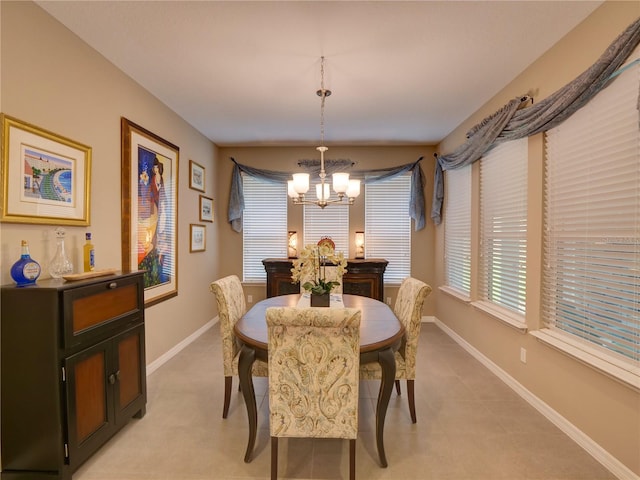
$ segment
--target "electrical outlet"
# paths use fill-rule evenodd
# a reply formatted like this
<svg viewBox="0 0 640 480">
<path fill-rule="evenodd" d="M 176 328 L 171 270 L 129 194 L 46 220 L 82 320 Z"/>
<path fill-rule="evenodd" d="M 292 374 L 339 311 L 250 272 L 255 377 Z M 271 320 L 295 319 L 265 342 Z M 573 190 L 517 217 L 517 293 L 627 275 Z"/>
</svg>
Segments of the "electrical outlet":
<svg viewBox="0 0 640 480">
<path fill-rule="evenodd" d="M 525 348 L 521 347 L 520 352 L 520 360 L 521 362 L 526 364 L 527 360 L 526 357 L 526 353 L 527 353 Z"/>
<path fill-rule="evenodd" d="M 389 305 L 391 305 L 391 297 L 387 297 L 387 302 L 385 302 Z"/>
<path fill-rule="evenodd" d="M 252 295 L 248 295 L 247 298 L 248 303 L 253 303 L 253 299 Z"/>
</svg>

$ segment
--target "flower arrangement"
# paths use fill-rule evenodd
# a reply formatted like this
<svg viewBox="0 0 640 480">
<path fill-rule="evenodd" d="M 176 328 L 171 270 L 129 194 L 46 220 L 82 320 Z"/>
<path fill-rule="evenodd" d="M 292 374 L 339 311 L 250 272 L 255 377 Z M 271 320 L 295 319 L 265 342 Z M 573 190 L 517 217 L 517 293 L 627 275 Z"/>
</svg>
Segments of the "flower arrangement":
<svg viewBox="0 0 640 480">
<path fill-rule="evenodd" d="M 342 252 L 335 253 L 333 242 L 329 239 L 324 238 L 316 245 L 310 244 L 306 245 L 299 253 L 298 258 L 293 261 L 292 276 L 292 281 L 295 283 L 307 279 L 303 285 L 302 283 L 302 288 L 314 294 L 321 294 L 330 293 L 334 287 L 340 285 L 338 281 L 326 279 L 326 265 L 331 264 L 336 265 L 338 277 L 341 277 L 346 270 L 347 262 Z"/>
</svg>

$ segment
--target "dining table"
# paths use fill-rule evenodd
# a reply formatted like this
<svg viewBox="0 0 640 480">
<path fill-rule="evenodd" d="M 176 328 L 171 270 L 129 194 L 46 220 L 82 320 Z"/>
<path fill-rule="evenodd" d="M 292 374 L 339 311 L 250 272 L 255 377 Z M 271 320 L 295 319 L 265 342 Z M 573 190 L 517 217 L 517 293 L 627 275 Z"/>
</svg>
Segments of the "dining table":
<svg viewBox="0 0 640 480">
<path fill-rule="evenodd" d="M 379 362 L 382 373 L 376 408 L 376 442 L 381 468 L 388 465 L 384 448 L 384 426 L 387 409 L 394 383 L 396 370 L 395 353 L 400 347 L 405 337 L 404 327 L 387 304 L 372 298 L 347 294 L 342 295 L 331 295 L 331 307 L 317 307 L 322 308 L 347 307 L 361 310 L 360 341 L 360 364 Z M 257 407 L 251 372 L 253 363 L 257 358 L 268 363 L 268 337 L 266 321 L 266 309 L 270 307 L 289 307 L 304 306 L 309 293 L 278 296 L 259 301 L 236 322 L 234 331 L 240 346 L 240 353 L 238 367 L 239 380 L 247 411 L 249 426 L 249 437 L 244 460 L 247 464 L 251 461 L 257 433 Z"/>
</svg>

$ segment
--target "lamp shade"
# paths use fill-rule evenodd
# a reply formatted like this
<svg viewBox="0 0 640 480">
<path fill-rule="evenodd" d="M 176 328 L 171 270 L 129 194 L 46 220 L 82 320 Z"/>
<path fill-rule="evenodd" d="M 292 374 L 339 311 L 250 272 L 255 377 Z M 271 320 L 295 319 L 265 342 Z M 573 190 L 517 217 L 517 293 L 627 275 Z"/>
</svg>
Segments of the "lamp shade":
<svg viewBox="0 0 640 480">
<path fill-rule="evenodd" d="M 288 180 L 287 185 L 288 196 L 291 198 L 293 198 L 298 197 L 298 193 L 295 190 L 294 185 L 294 181 L 292 180 Z"/>
<path fill-rule="evenodd" d="M 309 173 L 297 173 L 293 175 L 293 187 L 296 193 L 300 195 L 304 195 L 309 189 Z"/>
<path fill-rule="evenodd" d="M 336 193 L 340 194 L 340 193 L 344 194 L 347 190 L 349 185 L 349 173 L 335 173 L 332 175 L 333 183 L 333 188 Z"/>
<path fill-rule="evenodd" d="M 317 184 L 316 187 L 316 192 L 318 200 L 328 200 L 330 196 L 330 184 Z M 324 190 L 323 188 L 324 185 Z"/>
<path fill-rule="evenodd" d="M 349 180 L 348 188 L 347 189 L 346 193 L 347 197 L 352 198 L 358 197 L 360 193 L 360 180 Z"/>
</svg>

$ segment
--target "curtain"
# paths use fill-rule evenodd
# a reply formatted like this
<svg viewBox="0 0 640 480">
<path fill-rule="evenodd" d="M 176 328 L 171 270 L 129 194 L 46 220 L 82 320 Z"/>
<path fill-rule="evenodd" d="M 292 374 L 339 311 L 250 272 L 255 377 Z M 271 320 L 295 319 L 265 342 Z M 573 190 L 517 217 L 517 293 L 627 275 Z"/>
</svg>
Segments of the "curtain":
<svg viewBox="0 0 640 480">
<path fill-rule="evenodd" d="M 444 195 L 443 171 L 462 167 L 477 161 L 487 150 L 500 143 L 534 135 L 555 127 L 583 106 L 600 91 L 608 85 L 615 76 L 615 72 L 624 62 L 640 42 L 640 18 L 638 18 L 620 35 L 613 42 L 593 65 L 571 82 L 541 101 L 528 107 L 522 108 L 531 98 L 527 96 L 522 96 L 512 100 L 498 111 L 486 118 L 467 133 L 467 141 L 450 154 L 436 156 L 436 160 L 431 217 L 436 225 L 441 223 L 441 212 Z"/>
<path fill-rule="evenodd" d="M 354 179 L 359 179 L 364 183 L 373 183 L 385 180 L 412 171 L 410 199 L 410 215 L 414 222 L 414 227 L 416 231 L 423 229 L 426 223 L 424 188 L 424 175 L 420 163 L 424 157 L 420 157 L 416 162 L 395 167 L 379 169 L 352 171 L 349 176 Z M 228 221 L 236 232 L 242 232 L 242 215 L 244 208 L 244 198 L 241 173 L 253 176 L 269 182 L 284 183 L 291 179 L 291 173 L 260 169 L 237 163 L 235 159 L 231 158 L 234 163 L 232 174 L 228 213 Z M 337 171 L 338 168 L 354 164 L 347 160 L 326 160 L 326 171 Z M 319 161 L 301 160 L 298 165 L 308 170 L 319 172 Z"/>
</svg>

